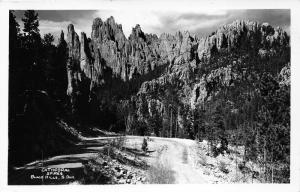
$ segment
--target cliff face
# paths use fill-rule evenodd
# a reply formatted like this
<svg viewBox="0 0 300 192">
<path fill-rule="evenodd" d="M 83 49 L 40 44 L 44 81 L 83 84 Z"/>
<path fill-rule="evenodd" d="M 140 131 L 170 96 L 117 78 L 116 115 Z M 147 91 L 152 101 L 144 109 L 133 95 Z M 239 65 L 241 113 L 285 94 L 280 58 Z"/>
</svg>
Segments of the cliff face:
<svg viewBox="0 0 300 192">
<path fill-rule="evenodd" d="M 78 88 L 78 84 L 79 84 L 81 79 L 80 60 L 80 45 L 79 38 L 77 34 L 74 29 L 74 26 L 70 24 L 68 27 L 67 39 L 68 53 L 69 57 L 68 58 L 67 65 L 68 85 L 67 93 L 70 97 L 74 92 L 76 92 Z"/>
<path fill-rule="evenodd" d="M 200 59 L 205 58 L 210 58 L 214 51 L 217 52 L 223 49 L 229 51 L 236 49 L 261 50 L 260 51 L 270 52 L 272 48 L 273 49 L 277 49 L 280 47 L 285 46 L 289 44 L 289 38 L 285 32 L 280 28 L 275 29 L 266 23 L 260 24 L 258 22 L 246 21 L 236 21 L 230 24 L 223 26 L 210 36 L 205 38 L 200 39 L 198 49 L 198 55 Z"/>
<path fill-rule="evenodd" d="M 180 31 L 174 36 L 167 34 L 162 34 L 160 38 L 152 34 L 146 34 L 142 31 L 140 26 L 136 25 L 132 30 L 132 32 L 127 40 L 123 33 L 121 25 L 115 23 L 114 18 L 110 17 L 104 23 L 100 18 L 96 18 L 93 23 L 91 37 L 91 39 L 87 39 L 86 34 L 81 32 L 80 41 L 73 25 L 69 25 L 67 38 L 69 54 L 69 59 L 68 66 L 73 66 L 69 70 L 69 86 L 68 93 L 73 91 L 71 91 L 76 82 L 80 81 L 80 73 L 84 73 L 91 80 L 93 85 L 100 85 L 103 79 L 104 71 L 105 67 L 111 69 L 114 76 L 126 81 L 133 79 L 136 76 L 144 75 L 154 70 L 158 66 L 168 63 L 182 64 L 197 59 L 197 53 L 198 43 L 195 37 L 191 37 L 187 31 L 183 35 Z"/>
<path fill-rule="evenodd" d="M 231 24 L 223 26 L 209 36 L 204 38 L 199 38 L 195 36 L 191 36 L 187 31 L 183 33 L 177 32 L 174 36 L 169 34 L 162 34 L 159 38 L 155 35 L 144 33 L 139 25 L 134 26 L 131 34 L 127 40 L 124 34 L 121 25 L 115 23 L 114 18 L 110 16 L 104 23 L 99 17 L 94 20 L 92 28 L 91 39 L 87 39 L 86 35 L 82 32 L 80 40 L 74 29 L 73 25 L 69 25 L 67 38 L 69 51 L 69 58 L 71 58 L 74 66 L 79 62 L 81 71 L 96 84 L 100 84 L 103 74 L 104 69 L 107 67 L 111 69 L 113 74 L 125 81 L 132 79 L 134 75 L 143 75 L 155 69 L 156 67 L 165 63 L 175 64 L 182 64 L 194 61 L 198 64 L 200 59 L 209 59 L 212 54 L 223 51 L 231 51 L 237 49 L 245 49 L 257 51 L 262 56 L 273 54 L 280 48 L 289 44 L 289 38 L 285 32 L 280 28 L 275 29 L 266 23 L 260 24 L 256 22 L 244 21 L 236 21 Z"/>
<path fill-rule="evenodd" d="M 288 63 L 289 51 L 289 36 L 280 28 L 273 28 L 269 24 L 247 21 L 237 21 L 219 28 L 208 37 L 200 38 L 187 32 L 178 32 L 174 35 L 162 34 L 159 38 L 155 35 L 144 33 L 139 25 L 134 26 L 128 40 L 124 35 L 121 25 L 116 23 L 113 16 L 104 21 L 97 17 L 93 22 L 91 38 L 87 38 L 85 33 L 81 33 L 80 39 L 74 29 L 73 25 L 68 26 L 67 42 L 69 59 L 67 64 L 68 82 L 68 94 L 71 98 L 71 102 L 75 107 L 77 98 L 84 93 L 90 98 L 91 94 L 96 94 L 99 100 L 107 90 L 119 89 L 119 99 L 131 98 L 139 116 L 139 101 L 144 97 L 143 101 L 147 103 L 149 114 L 153 114 L 150 109 L 152 105 L 158 105 L 154 108 L 160 109 L 161 117 L 166 110 L 161 98 L 166 97 L 166 89 L 171 88 L 178 91 L 176 97 L 182 104 L 181 108 L 187 105 L 192 109 L 216 96 L 223 88 L 236 86 L 244 83 L 246 79 L 253 81 L 258 80 L 258 72 L 252 69 L 258 66 L 255 62 L 269 63 L 275 61 L 277 67 L 282 68 L 284 64 Z M 134 83 L 138 88 L 138 92 L 127 92 Z M 181 119 L 179 111 L 176 116 Z M 109 99 L 116 95 L 108 95 Z M 253 62 L 253 58 L 258 59 Z"/>
</svg>

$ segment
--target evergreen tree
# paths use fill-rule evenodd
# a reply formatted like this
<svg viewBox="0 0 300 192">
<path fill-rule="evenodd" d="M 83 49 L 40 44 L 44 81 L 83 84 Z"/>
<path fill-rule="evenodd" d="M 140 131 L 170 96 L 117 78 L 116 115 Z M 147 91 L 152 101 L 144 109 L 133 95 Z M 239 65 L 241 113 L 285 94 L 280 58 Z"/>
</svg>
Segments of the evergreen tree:
<svg viewBox="0 0 300 192">
<path fill-rule="evenodd" d="M 33 10 L 26 10 L 24 13 L 24 18 L 23 16 L 22 20 L 24 23 L 22 42 L 22 46 L 25 50 L 26 54 L 25 55 L 25 60 L 24 64 L 26 65 L 25 67 L 27 70 L 26 74 L 28 75 L 27 79 L 28 81 L 27 85 L 27 89 L 35 89 L 33 90 L 40 89 L 45 89 L 45 81 L 46 81 L 44 73 L 45 71 L 45 67 L 42 62 L 42 42 L 39 31 L 38 26 L 39 28 L 38 14 Z"/>
<path fill-rule="evenodd" d="M 38 25 L 39 27 L 38 14 L 33 10 L 26 10 L 24 14 L 25 17 L 21 20 L 24 22 L 24 27 L 23 31 L 28 33 L 30 34 L 39 33 Z"/>
<path fill-rule="evenodd" d="M 22 105 L 19 104 L 23 102 L 21 102 L 20 99 L 20 95 L 23 91 L 23 84 L 22 80 L 24 75 L 22 72 L 23 66 L 22 68 L 21 62 L 19 44 L 20 46 L 20 29 L 13 11 L 9 11 L 9 125 L 10 129 L 9 133 L 10 143 L 14 142 L 13 138 L 14 136 L 15 130 L 11 129 L 11 127 L 15 126 L 14 124 L 16 120 L 16 114 L 21 112 L 22 110 Z"/>
<path fill-rule="evenodd" d="M 52 34 L 50 33 L 48 33 L 44 35 L 43 40 L 43 44 L 45 47 L 49 47 L 53 46 L 54 38 Z"/>
<path fill-rule="evenodd" d="M 10 84 L 9 85 L 10 98 L 11 100 L 13 96 L 14 98 L 19 90 L 16 90 L 18 82 L 18 80 L 20 77 L 21 73 L 21 69 L 19 65 L 20 64 L 19 55 L 19 50 L 18 50 L 20 43 L 20 29 L 19 25 L 16 20 L 16 18 L 13 11 L 9 11 L 9 80 Z"/>
<path fill-rule="evenodd" d="M 37 13 L 33 10 L 27 10 L 24 12 L 24 16 L 22 19 L 23 23 L 24 21 L 24 26 L 23 30 L 25 34 L 25 47 L 28 48 L 33 48 L 29 46 L 39 45 L 41 40 L 38 27 L 39 27 L 38 13 Z"/>
<path fill-rule="evenodd" d="M 13 54 L 13 49 L 15 49 L 19 46 L 20 40 L 20 25 L 17 23 L 16 18 L 14 14 L 14 11 L 9 11 L 9 41 L 10 53 Z"/>
</svg>

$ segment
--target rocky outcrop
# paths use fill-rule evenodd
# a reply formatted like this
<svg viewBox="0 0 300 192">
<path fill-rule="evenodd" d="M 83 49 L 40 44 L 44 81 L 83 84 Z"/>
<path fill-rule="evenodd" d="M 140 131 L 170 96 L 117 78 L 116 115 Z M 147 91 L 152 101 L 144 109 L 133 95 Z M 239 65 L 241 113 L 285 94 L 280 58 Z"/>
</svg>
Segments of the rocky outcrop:
<svg viewBox="0 0 300 192">
<path fill-rule="evenodd" d="M 140 25 L 136 25 L 132 30 L 132 32 L 128 40 L 129 49 L 125 51 L 127 51 L 126 55 L 128 55 L 128 61 L 129 73 L 128 75 L 129 79 L 135 78 L 137 76 L 146 74 L 153 70 L 159 65 L 158 60 L 159 55 L 158 50 L 158 40 L 157 36 L 145 34 L 141 29 Z"/>
<path fill-rule="evenodd" d="M 146 178 L 146 174 L 145 169 L 149 166 L 143 160 L 133 153 L 121 151 L 113 147 L 109 149 L 105 148 L 103 152 L 102 150 L 95 159 L 87 161 L 83 163 L 83 171 L 84 175 L 83 178 L 84 184 L 143 184 L 147 183 Z M 109 150 L 109 153 L 105 152 Z"/>
<path fill-rule="evenodd" d="M 266 23 L 260 24 L 258 22 L 246 21 L 236 21 L 231 24 L 225 25 L 212 34 L 208 37 L 200 39 L 198 49 L 198 55 L 200 59 L 210 58 L 212 54 L 213 54 L 222 50 L 229 51 L 235 49 L 248 49 L 257 50 L 259 49 L 268 51 L 271 48 L 275 49 L 279 47 L 285 46 L 289 44 L 289 38 L 287 34 L 279 27 L 275 29 Z"/>
<path fill-rule="evenodd" d="M 279 74 L 279 85 L 284 86 L 290 86 L 291 71 L 290 67 L 290 63 L 287 64 L 287 65 L 282 68 Z"/>
<path fill-rule="evenodd" d="M 169 34 L 162 34 L 159 38 L 155 35 L 151 34 L 145 34 L 141 29 L 140 25 L 136 25 L 128 39 L 124 35 L 121 25 L 116 23 L 112 16 L 105 21 L 103 21 L 99 18 L 94 19 L 92 27 L 91 39 L 88 39 L 84 33 L 81 34 L 80 42 L 72 24 L 68 28 L 68 44 L 69 52 L 68 73 L 69 81 L 68 92 L 69 96 L 73 91 L 72 90 L 81 79 L 80 71 L 91 80 L 91 89 L 104 83 L 104 70 L 109 71 L 114 78 L 118 78 L 125 82 L 154 71 L 157 67 L 169 63 L 171 70 L 176 70 L 181 67 L 173 67 L 173 65 L 188 65 L 195 69 L 202 59 L 209 59 L 214 53 L 236 49 L 247 49 L 256 50 L 261 57 L 271 56 L 277 52 L 276 48 L 288 45 L 289 39 L 286 33 L 280 28 L 273 29 L 270 25 L 247 21 L 236 21 L 231 24 L 221 27 L 214 33 L 208 37 L 199 39 L 198 37 L 190 35 L 189 32 L 177 32 L 174 36 Z"/>
<path fill-rule="evenodd" d="M 184 102 L 193 108 L 209 99 L 216 90 L 215 88 L 234 86 L 234 82 L 244 77 L 232 67 L 237 62 L 221 64 L 223 67 L 216 66 L 200 76 L 197 74 L 203 67 L 202 63 L 207 63 L 214 54 L 242 51 L 247 52 L 257 56 L 263 59 L 267 59 L 276 55 L 289 46 L 289 36 L 280 28 L 275 29 L 268 24 L 248 21 L 236 21 L 230 24 L 223 26 L 206 38 L 200 38 L 187 32 L 177 32 L 173 35 L 164 33 L 158 38 L 156 35 L 143 33 L 140 25 L 136 25 L 127 40 L 124 34 L 121 25 L 116 23 L 112 16 L 105 21 L 103 21 L 99 18 L 94 19 L 92 27 L 91 39 L 87 38 L 85 33 L 81 33 L 80 42 L 78 36 L 75 31 L 73 25 L 69 25 L 67 38 L 69 54 L 69 58 L 67 66 L 68 70 L 68 95 L 84 92 L 90 92 L 95 88 L 105 86 L 110 89 L 119 89 L 120 95 L 129 93 L 123 93 L 119 86 L 131 86 L 130 83 L 137 84 L 137 90 L 134 94 L 138 99 L 143 95 L 147 95 L 147 105 L 158 99 L 149 95 L 156 95 L 169 86 L 183 88 L 181 95 Z"/>
<path fill-rule="evenodd" d="M 130 80 L 136 76 L 144 75 L 154 70 L 158 66 L 164 64 L 160 59 L 159 40 L 156 35 L 149 34 L 145 34 L 138 25 L 132 29 L 132 33 L 127 40 L 122 30 L 122 26 L 116 23 L 115 22 L 113 16 L 103 22 L 99 17 L 94 20 L 92 28 L 91 39 L 86 38 L 85 33 L 81 33 L 80 43 L 78 36 L 74 30 L 74 26 L 70 25 L 68 28 L 68 40 L 69 58 L 73 58 L 69 62 L 69 66 L 73 66 L 72 69 L 73 71 L 78 69 L 78 59 L 80 59 L 80 71 L 84 73 L 91 81 L 92 87 L 103 83 L 105 69 L 109 69 L 114 77 L 122 79 L 124 81 Z M 74 80 L 69 79 L 69 83 L 68 94 L 70 94 L 73 87 L 80 78 L 79 75 L 72 72 L 70 67 L 70 73 L 69 77 Z"/>
<path fill-rule="evenodd" d="M 203 76 L 202 77 L 199 83 L 195 84 L 194 88 L 192 92 L 191 101 L 191 108 L 195 108 L 197 104 L 203 104 L 204 102 L 205 101 L 210 99 L 209 97 L 211 96 L 212 92 L 213 91 L 217 92 L 217 90 L 222 88 L 223 87 L 235 86 L 234 85 L 235 82 L 241 80 L 242 76 L 233 70 L 231 65 L 227 65 L 229 66 L 219 68 L 215 70 L 212 70 L 210 73 Z"/>
<path fill-rule="evenodd" d="M 91 51 L 94 56 L 95 70 L 97 71 L 101 71 L 104 65 L 112 69 L 113 74 L 121 77 L 123 70 L 127 70 L 121 65 L 124 63 L 123 60 L 124 55 L 123 54 L 125 47 L 126 39 L 123 33 L 121 25 L 116 24 L 113 17 L 109 17 L 104 23 L 100 18 L 96 18 L 93 23 L 92 30 L 91 39 L 92 49 Z M 99 72 L 98 75 L 101 75 L 103 73 Z M 126 79 L 124 76 L 122 78 Z"/>
<path fill-rule="evenodd" d="M 80 60 L 80 44 L 79 37 L 76 32 L 75 33 L 74 27 L 71 23 L 68 27 L 67 41 L 68 51 L 67 69 L 68 83 L 67 95 L 71 96 L 73 94 L 78 90 L 79 84 L 81 79 Z"/>
<path fill-rule="evenodd" d="M 164 58 L 168 58 L 168 59 L 170 63 L 181 64 L 192 61 L 193 59 L 197 59 L 197 51 L 198 43 L 195 35 L 193 38 L 189 33 L 190 32 L 186 31 L 182 34 L 180 31 L 175 34 L 175 36 L 169 34 L 165 34 L 165 33 L 161 35 L 160 40 L 161 57 Z"/>
<path fill-rule="evenodd" d="M 91 39 L 87 39 L 84 33 L 81 34 L 80 66 L 85 75 L 91 79 L 92 79 L 93 84 L 101 84 L 103 77 L 104 69 L 107 68 L 111 69 L 112 75 L 125 81 L 127 81 L 139 76 L 147 74 L 162 65 L 168 62 L 170 63 L 181 64 L 197 59 L 197 50 L 198 44 L 195 36 L 193 37 L 187 32 L 182 33 L 178 32 L 175 36 L 164 34 L 159 38 L 155 35 L 151 34 L 145 34 L 141 29 L 140 25 L 136 25 L 132 30 L 132 32 L 128 39 L 124 36 L 121 25 L 115 23 L 114 18 L 110 16 L 104 23 L 99 17 L 94 20 L 92 28 Z M 70 47 L 72 50 L 74 47 Z"/>
<path fill-rule="evenodd" d="M 81 33 L 81 40 L 80 42 L 79 37 L 75 31 L 74 27 L 71 23 L 68 27 L 67 42 L 68 57 L 67 62 L 67 74 L 68 82 L 67 95 L 70 96 L 70 101 L 72 114 L 77 118 L 79 116 L 83 117 L 83 116 L 87 115 L 85 110 L 87 106 L 89 100 L 89 96 L 90 88 L 92 84 L 93 80 L 93 74 L 94 68 L 90 54 L 88 46 L 88 41 L 84 33 Z"/>
</svg>

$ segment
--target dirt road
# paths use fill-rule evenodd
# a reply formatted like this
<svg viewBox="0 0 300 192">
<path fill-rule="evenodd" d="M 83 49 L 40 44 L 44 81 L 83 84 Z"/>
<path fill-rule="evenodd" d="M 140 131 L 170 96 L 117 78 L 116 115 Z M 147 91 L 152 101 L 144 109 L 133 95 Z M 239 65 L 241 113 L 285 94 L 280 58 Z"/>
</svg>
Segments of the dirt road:
<svg viewBox="0 0 300 192">
<path fill-rule="evenodd" d="M 149 159 L 149 164 L 152 164 L 154 166 L 158 163 L 162 164 L 165 167 L 172 170 L 174 175 L 175 180 L 174 183 L 185 184 L 195 184 L 206 183 L 204 176 L 200 171 L 196 169 L 195 162 L 195 158 L 197 154 L 195 154 L 195 148 L 196 142 L 192 140 L 184 139 L 167 138 L 151 137 L 149 144 L 149 151 L 153 150 L 157 151 L 151 155 L 156 158 Z"/>
<path fill-rule="evenodd" d="M 167 138 L 151 137 L 148 141 L 148 146 L 149 154 L 142 157 L 150 166 L 154 167 L 158 164 L 171 171 L 173 179 L 171 183 L 207 183 L 202 173 L 197 170 L 194 164 L 196 155 L 194 149 L 195 149 L 196 141 L 185 139 Z M 118 138 L 116 137 L 107 138 L 103 137 L 99 137 L 95 138 L 88 138 L 78 144 L 78 146 L 73 149 L 67 154 L 51 157 L 46 159 L 33 162 L 21 167 L 15 169 L 20 171 L 24 170 L 38 170 L 42 168 L 64 168 L 79 169 L 83 166 L 83 162 L 96 157 L 98 152 L 112 139 Z M 141 146 L 144 137 L 138 136 L 126 136 L 126 146 L 130 148 L 134 148 L 141 151 Z"/>
</svg>

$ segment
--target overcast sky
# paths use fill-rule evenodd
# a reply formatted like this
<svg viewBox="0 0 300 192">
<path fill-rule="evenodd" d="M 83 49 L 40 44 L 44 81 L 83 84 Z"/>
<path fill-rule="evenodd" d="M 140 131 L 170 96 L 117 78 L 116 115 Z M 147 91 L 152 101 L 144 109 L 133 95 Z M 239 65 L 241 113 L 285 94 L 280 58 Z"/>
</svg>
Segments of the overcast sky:
<svg viewBox="0 0 300 192">
<path fill-rule="evenodd" d="M 253 20 L 261 22 L 269 22 L 273 27 L 280 26 L 289 33 L 290 31 L 290 10 L 261 9 L 243 10 L 209 10 L 193 11 L 195 12 L 181 11 L 150 11 L 142 10 L 138 11 L 128 10 L 60 10 L 56 11 L 50 10 L 38 10 L 40 24 L 39 28 L 42 35 L 46 33 L 51 33 L 55 36 L 56 40 L 62 30 L 66 32 L 68 24 L 73 23 L 78 34 L 83 31 L 90 37 L 93 19 L 99 16 L 102 20 L 106 20 L 108 17 L 113 16 L 116 22 L 122 25 L 124 32 L 127 38 L 136 24 L 140 24 L 143 31 L 147 33 L 154 33 L 158 35 L 165 32 L 173 34 L 177 31 L 183 31 L 187 30 L 191 33 L 200 36 L 206 36 L 217 29 L 219 26 L 230 23 L 238 19 L 249 20 Z M 23 27 L 21 20 L 25 11 L 15 11 L 15 14 L 20 25 Z"/>
</svg>

